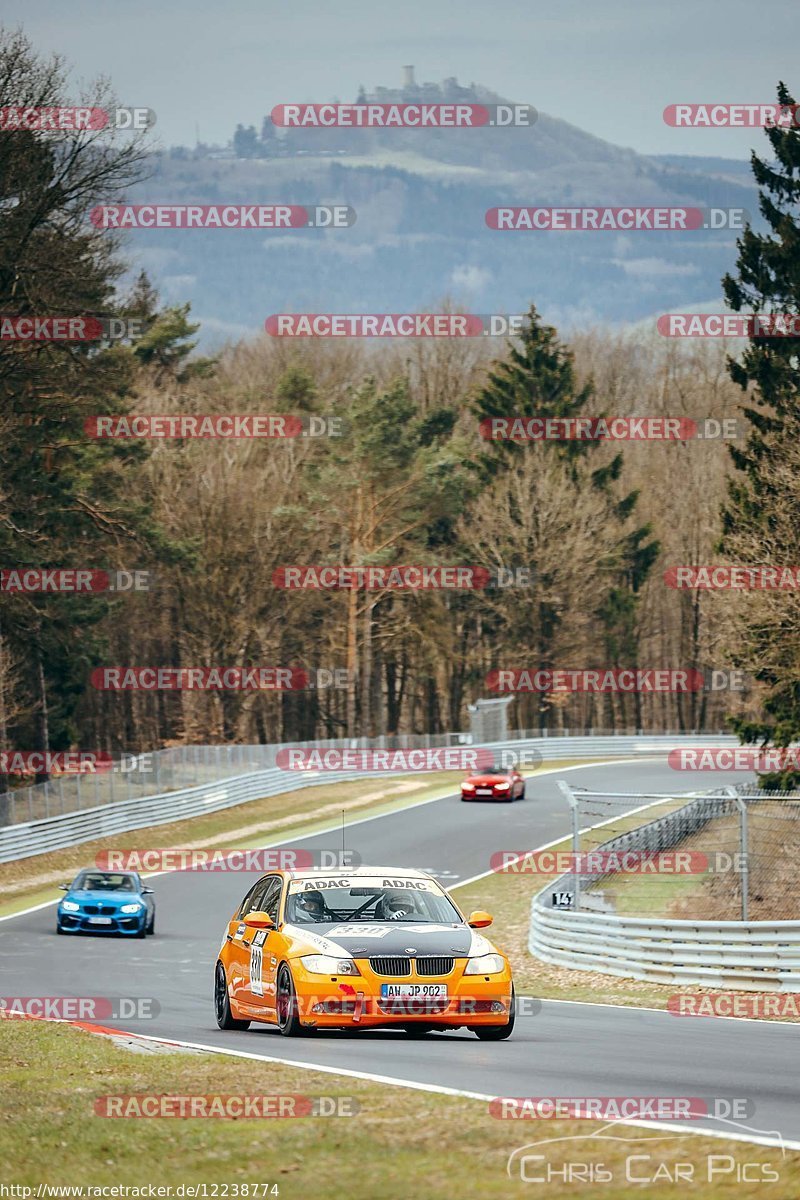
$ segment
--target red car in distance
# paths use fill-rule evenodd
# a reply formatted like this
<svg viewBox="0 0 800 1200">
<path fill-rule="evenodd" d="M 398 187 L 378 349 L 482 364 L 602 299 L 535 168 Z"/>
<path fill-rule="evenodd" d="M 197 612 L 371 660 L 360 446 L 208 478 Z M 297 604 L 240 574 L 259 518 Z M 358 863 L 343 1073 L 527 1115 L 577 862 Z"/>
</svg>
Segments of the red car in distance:
<svg viewBox="0 0 800 1200">
<path fill-rule="evenodd" d="M 467 777 L 461 785 L 461 801 L 480 800 L 511 802 L 525 797 L 525 780 L 514 767 L 507 768 L 495 764 Z"/>
</svg>

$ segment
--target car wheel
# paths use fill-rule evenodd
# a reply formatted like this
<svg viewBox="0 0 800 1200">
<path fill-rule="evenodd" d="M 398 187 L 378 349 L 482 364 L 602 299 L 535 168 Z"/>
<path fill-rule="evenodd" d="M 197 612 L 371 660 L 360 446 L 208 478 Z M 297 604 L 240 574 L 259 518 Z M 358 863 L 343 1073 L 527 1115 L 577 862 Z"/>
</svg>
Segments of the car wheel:
<svg viewBox="0 0 800 1200">
<path fill-rule="evenodd" d="M 310 1031 L 301 1023 L 299 1016 L 297 995 L 290 968 L 284 963 L 279 970 L 277 979 L 276 1010 L 278 1026 L 282 1035 L 288 1037 L 303 1036 Z"/>
<path fill-rule="evenodd" d="M 518 797 L 520 800 L 524 800 L 526 795 L 525 787 L 524 785 Z"/>
<path fill-rule="evenodd" d="M 155 913 L 154 911 L 147 926 L 147 932 L 149 935 L 153 935 L 155 931 Z"/>
<path fill-rule="evenodd" d="M 140 940 L 146 938 L 147 932 L 147 927 L 145 922 L 143 922 L 140 928 L 136 931 L 135 937 Z"/>
<path fill-rule="evenodd" d="M 249 1028 L 251 1021 L 232 1018 L 224 965 L 217 961 L 214 986 L 214 1003 L 216 1020 L 219 1028 L 225 1030 L 245 1030 Z"/>
<path fill-rule="evenodd" d="M 63 935 L 64 931 L 60 924 L 57 924 L 56 931 L 57 935 Z"/>
<path fill-rule="evenodd" d="M 509 1038 L 514 1028 L 515 1020 L 515 994 L 512 987 L 511 1005 L 509 1021 L 505 1025 L 499 1026 L 491 1026 L 475 1027 L 474 1031 L 479 1039 L 491 1041 L 499 1041 Z"/>
</svg>

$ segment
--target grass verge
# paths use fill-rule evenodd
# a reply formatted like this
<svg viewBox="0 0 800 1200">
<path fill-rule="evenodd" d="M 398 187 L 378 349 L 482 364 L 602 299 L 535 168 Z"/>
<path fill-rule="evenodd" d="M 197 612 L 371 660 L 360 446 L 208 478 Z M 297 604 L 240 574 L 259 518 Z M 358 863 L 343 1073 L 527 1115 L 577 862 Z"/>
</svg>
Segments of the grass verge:
<svg viewBox="0 0 800 1200">
<path fill-rule="evenodd" d="M 485 1102 L 435 1094 L 222 1055 L 168 1053 L 135 1055 L 109 1041 L 63 1025 L 11 1019 L 0 1022 L 0 1084 L 5 1118 L 0 1124 L 0 1153 L 4 1183 L 28 1186 L 129 1186 L 228 1185 L 232 1197 L 233 1185 L 276 1184 L 282 1200 L 339 1200 L 343 1194 L 377 1200 L 398 1194 L 437 1200 L 479 1196 L 488 1200 L 529 1193 L 518 1177 L 509 1180 L 505 1167 L 510 1152 L 533 1141 L 569 1137 L 583 1140 L 534 1147 L 559 1174 L 548 1184 L 547 1197 L 587 1196 L 607 1200 L 627 1194 L 626 1158 L 649 1153 L 649 1161 L 636 1160 L 634 1173 L 662 1179 L 647 1186 L 646 1196 L 674 1197 L 676 1164 L 689 1164 L 695 1174 L 691 1194 L 699 1200 L 751 1197 L 778 1200 L 800 1193 L 800 1154 L 701 1136 L 618 1126 L 612 1132 L 631 1141 L 594 1143 L 585 1139 L 598 1129 L 598 1122 L 498 1120 L 489 1115 Z M 301 1095 L 351 1097 L 360 1107 L 356 1116 L 282 1119 L 103 1118 L 93 1112 L 97 1097 L 120 1094 L 199 1095 Z M 611 1180 L 582 1184 L 563 1179 L 564 1164 L 572 1160 L 602 1168 Z M 750 1163 L 749 1178 L 777 1172 L 777 1182 L 738 1183 L 743 1163 Z M 708 1183 L 709 1156 L 715 1156 L 719 1173 Z M 513 1041 L 486 1053 L 513 1055 Z M 548 1166 L 538 1163 L 527 1168 L 538 1174 Z"/>
</svg>

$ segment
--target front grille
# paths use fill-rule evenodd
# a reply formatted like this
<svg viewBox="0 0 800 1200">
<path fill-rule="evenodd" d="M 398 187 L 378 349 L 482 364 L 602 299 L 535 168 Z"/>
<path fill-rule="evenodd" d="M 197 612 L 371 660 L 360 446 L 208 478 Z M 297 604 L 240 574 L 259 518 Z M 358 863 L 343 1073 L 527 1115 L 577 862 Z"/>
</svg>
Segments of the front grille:
<svg viewBox="0 0 800 1200">
<path fill-rule="evenodd" d="M 369 960 L 371 969 L 375 974 L 394 977 L 407 976 L 411 974 L 411 960 L 407 957 L 371 957 Z"/>
<path fill-rule="evenodd" d="M 453 970 L 454 960 L 452 957 L 443 957 L 429 956 L 416 959 L 416 963 L 417 971 L 420 976 L 430 976 L 447 975 Z"/>
<path fill-rule="evenodd" d="M 102 905 L 85 905 L 83 910 L 86 914 L 93 915 L 113 916 L 115 914 L 116 910 L 114 906 Z"/>
</svg>

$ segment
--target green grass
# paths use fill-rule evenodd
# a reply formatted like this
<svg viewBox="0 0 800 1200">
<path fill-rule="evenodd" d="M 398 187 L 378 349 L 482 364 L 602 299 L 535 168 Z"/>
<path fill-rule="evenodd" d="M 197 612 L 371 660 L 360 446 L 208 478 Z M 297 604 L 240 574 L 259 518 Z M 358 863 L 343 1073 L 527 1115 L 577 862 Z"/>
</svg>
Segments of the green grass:
<svg viewBox="0 0 800 1200">
<path fill-rule="evenodd" d="M 0 1022 L 0 1093 L 4 1120 L 0 1121 L 0 1157 L 3 1184 L 79 1186 L 217 1184 L 276 1183 L 283 1200 L 388 1200 L 401 1195 L 427 1200 L 481 1197 L 490 1200 L 540 1193 L 506 1177 L 506 1163 L 510 1152 L 534 1140 L 587 1135 L 598 1127 L 589 1121 L 504 1121 L 490 1117 L 485 1102 L 428 1093 L 225 1055 L 172 1053 L 135 1055 L 105 1039 L 63 1025 L 11 1019 Z M 800 1155 L 687 1134 L 665 1140 L 662 1132 L 615 1127 L 615 1135 L 659 1138 L 653 1145 L 577 1142 L 570 1158 L 603 1163 L 616 1177 L 611 1184 L 550 1183 L 546 1196 L 561 1200 L 574 1195 L 611 1200 L 627 1194 L 623 1160 L 627 1154 L 652 1153 L 656 1161 L 693 1163 L 700 1181 L 690 1191 L 699 1200 L 741 1200 L 746 1197 L 781 1200 L 800 1193 Z M 276 1119 L 104 1118 L 93 1113 L 96 1098 L 118 1094 L 220 1095 L 300 1095 L 350 1097 L 360 1107 L 356 1117 Z M 734 1175 L 712 1185 L 704 1183 L 708 1155 L 730 1154 L 735 1162 L 769 1164 L 781 1174 L 776 1184 L 736 1184 Z M 675 1197 L 674 1185 L 648 1187 L 647 1197 Z M 513 1056 L 513 1042 L 484 1050 L 487 1056 Z M 553 1166 L 561 1166 L 569 1152 L 557 1145 L 548 1151 Z"/>
</svg>

